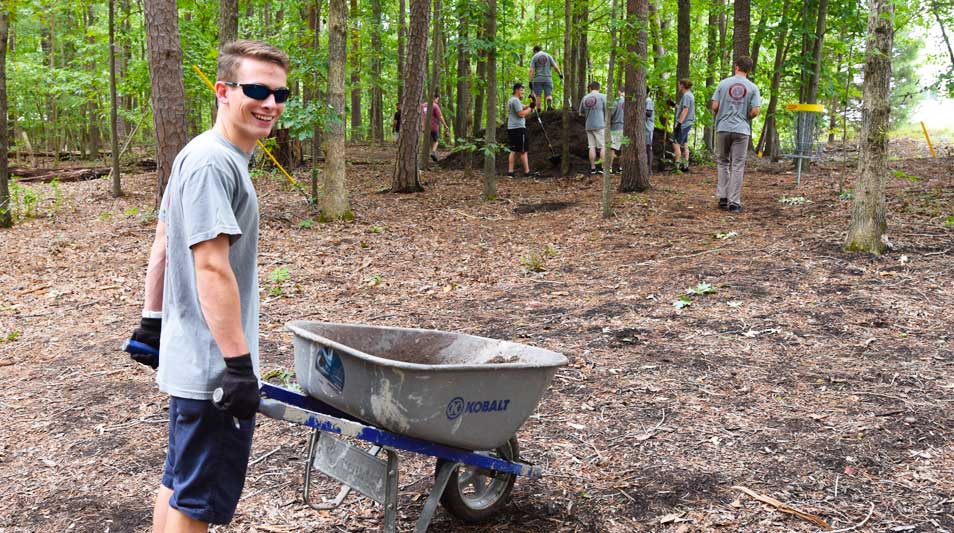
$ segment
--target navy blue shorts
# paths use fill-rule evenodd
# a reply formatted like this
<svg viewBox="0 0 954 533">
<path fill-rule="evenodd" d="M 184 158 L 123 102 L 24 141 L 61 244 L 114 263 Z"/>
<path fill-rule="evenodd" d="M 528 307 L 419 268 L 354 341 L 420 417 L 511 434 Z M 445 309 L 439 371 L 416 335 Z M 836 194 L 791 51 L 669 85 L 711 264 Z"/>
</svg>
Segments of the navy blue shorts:
<svg viewBox="0 0 954 533">
<path fill-rule="evenodd" d="M 233 417 L 215 408 L 211 401 L 170 397 L 169 414 L 169 440 L 162 485 L 172 490 L 170 506 L 195 520 L 213 524 L 227 524 L 232 520 L 244 484 L 251 448 L 255 419 L 240 420 L 240 428 L 236 429 Z"/>
<path fill-rule="evenodd" d="M 685 145 L 689 142 L 688 141 L 690 127 L 679 125 L 679 129 L 674 130 L 674 138 L 673 140 L 674 144 Z"/>
</svg>

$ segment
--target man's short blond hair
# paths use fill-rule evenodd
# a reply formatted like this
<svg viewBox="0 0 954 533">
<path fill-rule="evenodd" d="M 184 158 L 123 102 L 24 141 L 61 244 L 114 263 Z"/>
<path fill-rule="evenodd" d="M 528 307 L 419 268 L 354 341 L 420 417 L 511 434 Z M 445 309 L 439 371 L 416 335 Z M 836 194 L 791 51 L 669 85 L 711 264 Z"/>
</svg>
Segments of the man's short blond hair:
<svg viewBox="0 0 954 533">
<path fill-rule="evenodd" d="M 233 81 L 242 59 L 249 58 L 272 63 L 281 67 L 287 74 L 290 70 L 290 61 L 289 56 L 273 45 L 261 41 L 251 40 L 237 40 L 228 43 L 222 47 L 218 58 L 217 73 L 217 79 L 224 81 Z"/>
</svg>

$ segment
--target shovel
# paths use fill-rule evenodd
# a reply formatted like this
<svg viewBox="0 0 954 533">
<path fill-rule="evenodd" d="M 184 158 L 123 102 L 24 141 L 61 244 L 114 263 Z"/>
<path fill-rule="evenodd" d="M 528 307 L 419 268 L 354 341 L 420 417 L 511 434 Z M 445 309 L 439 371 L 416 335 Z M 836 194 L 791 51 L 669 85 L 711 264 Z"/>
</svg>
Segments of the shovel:
<svg viewBox="0 0 954 533">
<path fill-rule="evenodd" d="M 539 108 L 535 108 L 535 113 L 537 120 L 542 130 L 547 144 L 549 149 L 550 155 L 549 160 L 551 164 L 555 165 L 561 162 L 562 158 L 560 154 L 555 153 L 539 113 Z"/>
</svg>

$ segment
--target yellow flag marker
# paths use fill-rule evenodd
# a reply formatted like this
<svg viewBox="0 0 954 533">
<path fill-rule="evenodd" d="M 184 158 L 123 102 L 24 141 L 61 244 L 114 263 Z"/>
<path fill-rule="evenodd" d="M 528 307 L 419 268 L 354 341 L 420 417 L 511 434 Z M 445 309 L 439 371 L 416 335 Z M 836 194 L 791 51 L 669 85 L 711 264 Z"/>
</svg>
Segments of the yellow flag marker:
<svg viewBox="0 0 954 533">
<path fill-rule="evenodd" d="M 925 124 L 922 120 L 920 123 L 930 151 L 932 158 L 937 158 L 931 141 L 926 128 Z"/>
<path fill-rule="evenodd" d="M 295 188 L 305 195 L 306 199 L 310 200 L 307 193 L 305 192 L 300 183 L 293 178 L 282 166 L 260 140 L 257 140 L 256 143 L 292 184 Z M 214 85 L 204 74 L 197 65 L 193 64 L 193 68 L 200 77 L 209 87 L 214 93 Z"/>
</svg>

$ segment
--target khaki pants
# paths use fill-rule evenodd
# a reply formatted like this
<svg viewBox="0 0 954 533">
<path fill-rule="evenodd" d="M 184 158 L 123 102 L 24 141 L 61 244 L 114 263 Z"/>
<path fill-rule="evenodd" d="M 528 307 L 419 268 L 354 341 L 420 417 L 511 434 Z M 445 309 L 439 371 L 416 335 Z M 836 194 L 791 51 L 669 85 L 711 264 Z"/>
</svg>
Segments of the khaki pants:
<svg viewBox="0 0 954 533">
<path fill-rule="evenodd" d="M 716 140 L 718 177 L 717 188 L 717 198 L 727 198 L 729 203 L 741 205 L 741 192 L 749 139 L 748 135 L 732 132 L 718 132 Z"/>
</svg>

